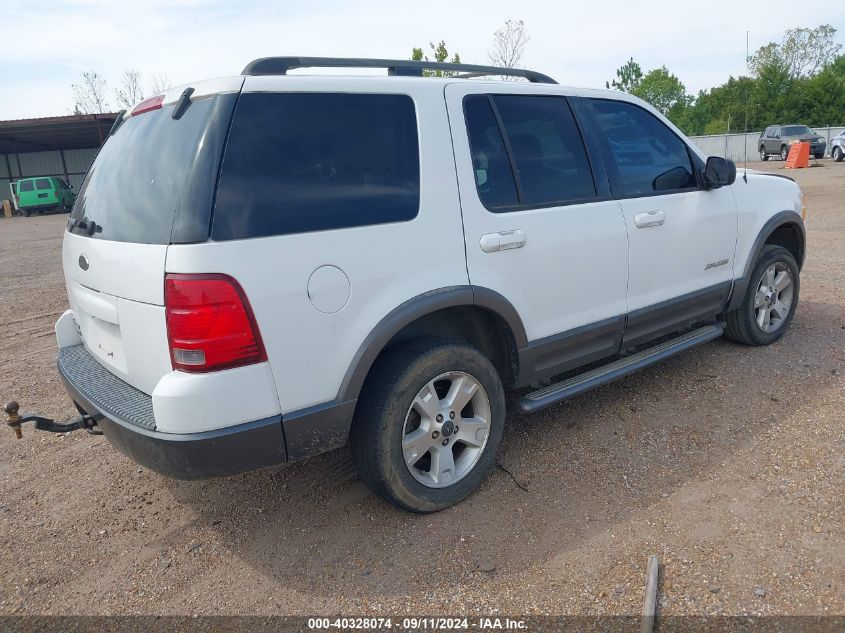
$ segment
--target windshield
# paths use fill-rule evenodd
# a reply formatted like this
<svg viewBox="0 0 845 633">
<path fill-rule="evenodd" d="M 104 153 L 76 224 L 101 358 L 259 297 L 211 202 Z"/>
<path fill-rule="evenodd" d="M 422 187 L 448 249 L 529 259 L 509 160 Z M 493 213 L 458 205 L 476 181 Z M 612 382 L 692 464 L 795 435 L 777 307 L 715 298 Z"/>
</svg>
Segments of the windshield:
<svg viewBox="0 0 845 633">
<path fill-rule="evenodd" d="M 796 136 L 814 134 L 814 133 L 809 127 L 805 126 L 786 126 L 782 128 L 782 136 Z"/>
<path fill-rule="evenodd" d="M 208 235 L 212 198 L 223 144 L 236 97 L 230 94 L 195 101 L 178 120 L 172 117 L 174 105 L 127 118 L 106 141 L 88 172 L 81 187 L 69 221 L 69 231 L 95 238 L 115 241 L 154 244 L 206 240 Z"/>
</svg>

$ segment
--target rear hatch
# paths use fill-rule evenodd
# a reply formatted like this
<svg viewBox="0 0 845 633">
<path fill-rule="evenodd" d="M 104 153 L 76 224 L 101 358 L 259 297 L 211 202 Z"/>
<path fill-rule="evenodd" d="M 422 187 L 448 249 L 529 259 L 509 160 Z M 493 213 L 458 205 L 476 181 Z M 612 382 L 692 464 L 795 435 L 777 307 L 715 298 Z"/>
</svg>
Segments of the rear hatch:
<svg viewBox="0 0 845 633">
<path fill-rule="evenodd" d="M 181 89 L 170 90 L 164 97 L 145 101 L 118 122 L 85 177 L 70 217 L 63 245 L 63 263 L 68 295 L 86 349 L 106 368 L 148 395 L 165 373 L 171 371 L 164 310 L 164 276 L 168 244 L 207 241 L 215 186 L 224 142 L 243 78 L 196 83 L 192 94 L 183 98 Z"/>
</svg>

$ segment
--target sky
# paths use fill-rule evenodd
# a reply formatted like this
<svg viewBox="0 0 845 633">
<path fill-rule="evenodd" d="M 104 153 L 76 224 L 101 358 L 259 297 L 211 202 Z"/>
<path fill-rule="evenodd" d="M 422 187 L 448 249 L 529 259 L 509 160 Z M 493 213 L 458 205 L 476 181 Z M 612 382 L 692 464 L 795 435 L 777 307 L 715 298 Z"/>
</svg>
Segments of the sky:
<svg viewBox="0 0 845 633">
<path fill-rule="evenodd" d="M 0 15 L 4 26 L 0 54 L 0 120 L 69 114 L 73 107 L 72 83 L 78 81 L 83 71 L 93 69 L 108 80 L 111 103 L 116 106 L 114 93 L 124 69 L 136 69 L 142 73 L 144 89 L 149 92 L 154 74 L 165 73 L 174 85 L 217 76 L 236 74 L 253 58 L 278 55 L 352 57 L 409 58 L 413 47 L 445 40 L 450 52 L 458 52 L 465 63 L 486 63 L 493 33 L 508 19 L 523 20 L 531 36 L 521 65 L 552 75 L 560 84 L 600 88 L 630 56 L 646 70 L 664 65 L 682 81 L 692 95 L 745 72 L 746 29 L 750 31 L 751 51 L 770 41 L 779 41 L 787 28 L 828 23 L 839 29 L 840 40 L 845 42 L 845 3 L 840 0 L 812 0 L 798 4 L 784 0 L 721 2 L 665 0 L 605 0 L 570 2 L 565 0 L 473 1 L 305 0 L 294 2 L 257 0 L 137 0 L 118 2 L 107 0 L 0 0 Z"/>
</svg>

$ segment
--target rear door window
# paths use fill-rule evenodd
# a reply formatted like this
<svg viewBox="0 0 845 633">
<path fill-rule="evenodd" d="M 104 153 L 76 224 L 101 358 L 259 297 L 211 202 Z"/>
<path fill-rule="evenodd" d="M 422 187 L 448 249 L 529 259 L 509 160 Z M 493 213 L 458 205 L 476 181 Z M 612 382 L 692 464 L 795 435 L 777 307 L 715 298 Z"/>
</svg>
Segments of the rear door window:
<svg viewBox="0 0 845 633">
<path fill-rule="evenodd" d="M 592 101 L 593 110 L 599 129 L 603 133 L 611 186 L 615 195 L 624 197 L 668 192 L 695 188 L 697 184 L 687 146 L 679 137 L 654 115 L 639 106 L 624 101 L 596 99 Z"/>
<path fill-rule="evenodd" d="M 418 214 L 420 196 L 420 172 L 416 114 L 413 100 L 408 95 L 390 94 L 307 93 L 244 93 L 240 99 L 227 144 L 214 208 L 212 240 L 226 240 L 317 231 L 412 220 Z"/>
<path fill-rule="evenodd" d="M 513 173 L 500 127 L 493 111 L 490 98 L 485 95 L 474 95 L 466 98 L 464 105 L 465 116 L 472 156 L 474 173 L 479 197 L 484 206 L 493 212 L 520 205 Z"/>
<path fill-rule="evenodd" d="M 570 108 L 565 98 L 553 96 L 534 96 L 496 95 L 493 99 L 500 114 L 518 175 L 522 204 L 529 206 L 561 204 L 595 197 L 596 192 L 584 144 Z"/>
<path fill-rule="evenodd" d="M 19 189 L 20 192 L 32 192 L 34 189 L 34 184 L 32 180 L 24 180 L 20 182 Z"/>
<path fill-rule="evenodd" d="M 464 107 L 476 181 L 479 197 L 489 210 L 499 212 L 522 208 L 559 205 L 595 198 L 596 191 L 590 165 L 581 135 L 566 99 L 555 96 L 489 95 L 471 95 L 465 100 Z"/>
<path fill-rule="evenodd" d="M 51 190 L 51 184 L 49 179 L 43 178 L 45 179 L 37 179 L 35 182 L 37 190 Z"/>
</svg>

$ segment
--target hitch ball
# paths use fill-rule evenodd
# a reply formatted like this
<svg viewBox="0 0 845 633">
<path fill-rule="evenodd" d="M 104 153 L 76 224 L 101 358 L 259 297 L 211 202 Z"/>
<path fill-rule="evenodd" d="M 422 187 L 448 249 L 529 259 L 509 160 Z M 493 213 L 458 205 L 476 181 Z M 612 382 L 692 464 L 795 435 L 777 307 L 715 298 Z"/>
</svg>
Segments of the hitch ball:
<svg viewBox="0 0 845 633">
<path fill-rule="evenodd" d="M 4 406 L 4 410 L 8 417 L 7 424 L 10 427 L 14 430 L 17 439 L 22 439 L 22 434 L 21 425 L 18 413 L 19 409 L 19 404 L 15 401 L 10 401 Z"/>
</svg>

